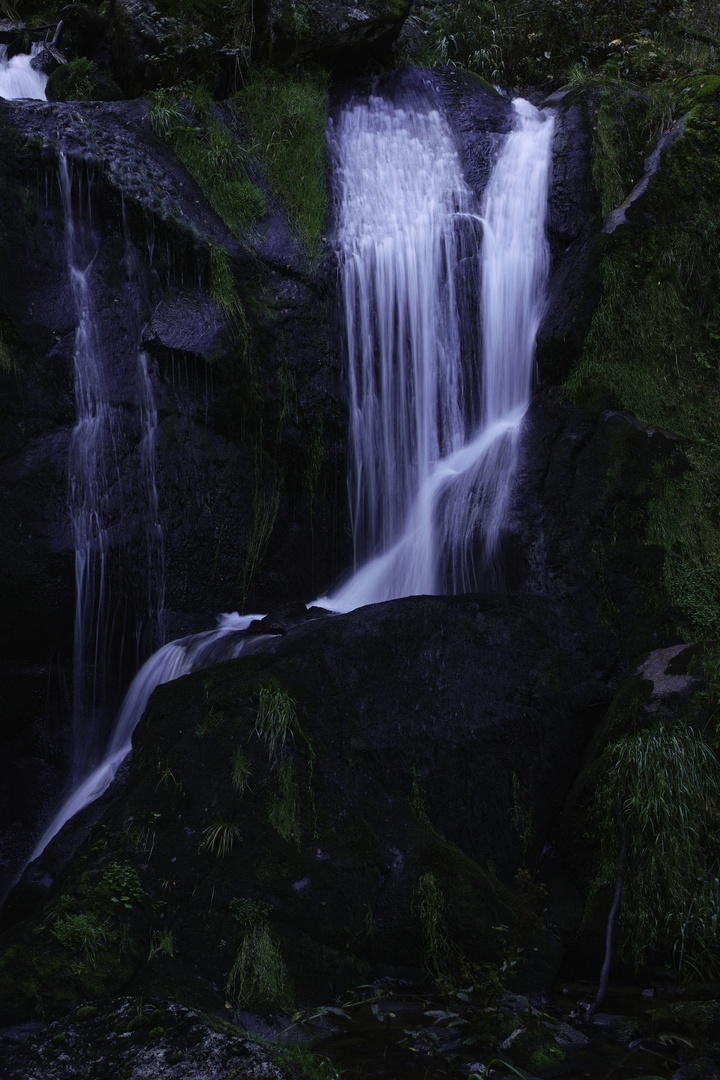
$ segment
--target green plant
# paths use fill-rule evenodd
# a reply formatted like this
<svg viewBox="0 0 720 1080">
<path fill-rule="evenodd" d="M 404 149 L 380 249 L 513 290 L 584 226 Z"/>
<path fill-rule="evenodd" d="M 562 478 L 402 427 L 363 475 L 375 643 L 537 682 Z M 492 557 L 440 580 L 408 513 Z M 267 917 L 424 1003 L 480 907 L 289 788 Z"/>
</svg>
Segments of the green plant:
<svg viewBox="0 0 720 1080">
<path fill-rule="evenodd" d="M 229 974 L 226 986 L 227 995 L 236 1006 L 250 1009 L 274 1007 L 288 1008 L 292 997 L 288 973 L 277 943 L 266 924 L 262 923 L 245 936 Z"/>
<path fill-rule="evenodd" d="M 181 791 L 183 786 L 182 780 L 178 780 L 170 768 L 169 762 L 166 758 L 164 761 L 158 761 L 157 767 L 158 779 L 156 786 L 156 790 L 161 787 L 167 791 L 171 784 L 176 791 Z"/>
<path fill-rule="evenodd" d="M 278 750 L 283 751 L 288 735 L 294 739 L 298 723 L 295 703 L 287 693 L 275 685 L 261 685 L 257 691 L 258 703 L 254 734 L 265 743 L 270 760 L 276 756 Z"/>
<path fill-rule="evenodd" d="M 130 909 L 136 904 L 141 903 L 145 896 L 145 892 L 142 887 L 136 870 L 127 864 L 117 862 L 111 864 L 101 872 L 98 882 L 98 891 L 108 897 L 112 903 L 118 904 Z"/>
<path fill-rule="evenodd" d="M 269 179 L 303 242 L 312 253 L 317 250 L 325 221 L 327 206 L 325 174 L 325 139 L 327 78 L 324 74 L 306 72 L 298 76 L 283 75 L 275 71 L 254 71 L 254 78 L 234 99 L 239 113 L 250 126 Z"/>
<path fill-rule="evenodd" d="M 97 967 L 100 954 L 107 944 L 107 923 L 98 921 L 93 915 L 86 913 L 80 913 L 75 915 L 67 915 L 55 922 L 51 927 L 51 932 L 63 946 L 73 951 L 82 953 L 85 960 L 92 968 Z"/>
<path fill-rule="evenodd" d="M 341 1080 L 341 1073 L 331 1061 L 319 1054 L 306 1043 L 295 1042 L 282 1046 L 278 1046 L 274 1052 L 273 1057 L 277 1065 L 293 1074 L 297 1072 L 307 1080 Z"/>
<path fill-rule="evenodd" d="M 246 789 L 250 790 L 250 786 L 249 781 L 252 775 L 252 771 L 245 755 L 240 749 L 236 749 L 233 758 L 231 780 L 232 786 L 241 793 Z"/>
<path fill-rule="evenodd" d="M 273 911 L 272 905 L 262 901 L 245 898 L 233 898 L 229 904 L 228 909 L 233 919 L 240 923 L 249 924 L 255 926 L 266 922 Z"/>
<path fill-rule="evenodd" d="M 15 361 L 6 344 L 0 336 L 0 371 L 2 374 L 9 375 L 14 373 L 16 369 Z"/>
<path fill-rule="evenodd" d="M 217 820 L 203 830 L 203 839 L 200 845 L 200 850 L 214 853 L 219 858 L 224 857 L 232 851 L 236 843 L 242 841 L 239 827 L 235 823 L 225 820 Z"/>
<path fill-rule="evenodd" d="M 509 814 L 513 828 L 518 838 L 523 856 L 526 856 L 532 839 L 532 813 L 528 801 L 528 793 L 519 780 L 517 773 L 513 771 L 511 779 L 511 804 Z"/>
<path fill-rule="evenodd" d="M 445 914 L 445 897 L 433 873 L 426 873 L 421 877 L 413 898 L 413 908 L 418 917 L 427 966 L 436 976 L 440 976 L 446 968 L 450 957 L 451 950 Z"/>
<path fill-rule="evenodd" d="M 261 475 L 262 471 L 258 465 L 255 470 L 255 479 L 252 508 L 252 518 L 244 540 L 245 544 L 240 573 L 240 580 L 244 607 L 253 580 L 264 555 L 273 532 L 280 504 L 281 490 L 276 482 L 266 483 Z"/>
<path fill-rule="evenodd" d="M 620 804 L 627 841 L 627 869 L 621 897 L 621 920 L 625 930 L 627 949 L 637 970 L 659 949 L 672 950 L 681 976 L 694 969 L 708 977 L 716 976 L 717 922 L 720 911 L 720 894 L 713 869 L 716 865 L 716 846 L 720 837 L 720 765 L 703 737 L 686 724 L 659 723 L 654 728 L 627 735 L 606 749 L 603 755 L 603 778 L 597 789 L 595 814 L 600 828 L 602 864 L 595 887 L 614 881 L 620 840 L 616 823 L 616 807 Z"/>
<path fill-rule="evenodd" d="M 427 797 L 423 786 L 418 767 L 414 765 L 411 771 L 411 793 L 410 802 L 413 813 L 420 824 L 431 832 L 435 832 L 427 812 Z"/>
<path fill-rule="evenodd" d="M 170 139 L 180 127 L 185 125 L 187 121 L 178 96 L 177 88 L 164 88 L 156 91 L 149 97 L 149 115 L 151 124 L 156 134 L 165 139 Z"/>
<path fill-rule="evenodd" d="M 164 930 L 153 930 L 151 934 L 149 947 L 148 960 L 152 959 L 158 955 L 165 955 L 171 958 L 174 957 L 174 936 L 171 930 L 166 929 Z"/>
<path fill-rule="evenodd" d="M 268 817 L 271 824 L 286 842 L 293 841 L 299 846 L 301 828 L 298 816 L 298 809 L 299 793 L 295 770 L 292 758 L 288 757 L 281 760 L 277 768 L 275 787 L 268 802 Z"/>
</svg>

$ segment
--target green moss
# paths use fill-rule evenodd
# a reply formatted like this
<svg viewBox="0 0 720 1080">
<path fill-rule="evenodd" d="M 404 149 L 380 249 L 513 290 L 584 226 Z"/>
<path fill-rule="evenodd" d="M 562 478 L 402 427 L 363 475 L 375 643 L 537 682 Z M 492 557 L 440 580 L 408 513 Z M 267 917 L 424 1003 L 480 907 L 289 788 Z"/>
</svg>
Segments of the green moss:
<svg viewBox="0 0 720 1080">
<path fill-rule="evenodd" d="M 81 1021 L 93 1018 L 98 1015 L 99 1011 L 95 1006 L 83 1006 L 77 1010 L 76 1016 L 76 1020 Z"/>
<path fill-rule="evenodd" d="M 716 305 L 720 289 L 720 214 L 715 193 L 720 185 L 720 107 L 700 103 L 686 119 L 686 132 L 667 152 L 641 203 L 629 208 L 626 221 L 608 238 L 601 270 L 603 297 L 594 315 L 578 365 L 565 386 L 579 404 L 613 403 L 630 411 L 647 423 L 660 426 L 688 441 L 683 448 L 692 468 L 684 472 L 672 462 L 657 467 L 659 491 L 643 522 L 636 522 L 648 542 L 662 545 L 666 553 L 664 585 L 681 616 L 679 632 L 699 637 L 720 633 L 720 507 L 715 496 L 720 485 L 720 316 Z"/>
<path fill-rule="evenodd" d="M 566 1063 L 566 1056 L 562 1050 L 557 1046 L 553 1045 L 547 1045 L 538 1049 L 531 1054 L 528 1059 L 528 1065 L 532 1072 L 543 1073 L 548 1073 L 558 1069 L 562 1069 Z"/>
<path fill-rule="evenodd" d="M 236 108 L 251 130 L 270 182 L 302 240 L 311 253 L 317 252 L 325 222 L 327 207 L 325 168 L 325 138 L 327 79 L 323 74 L 305 73 L 295 77 L 268 70 L 259 73 L 235 98 Z"/>
</svg>

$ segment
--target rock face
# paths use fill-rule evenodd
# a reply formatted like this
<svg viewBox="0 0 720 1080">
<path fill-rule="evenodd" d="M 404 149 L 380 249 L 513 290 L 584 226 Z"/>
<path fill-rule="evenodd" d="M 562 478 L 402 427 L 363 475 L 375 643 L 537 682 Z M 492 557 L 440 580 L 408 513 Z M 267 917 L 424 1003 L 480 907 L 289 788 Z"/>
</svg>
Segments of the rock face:
<svg viewBox="0 0 720 1080">
<path fill-rule="evenodd" d="M 126 1075 L 164 1080 L 171 1080 L 180 1075 L 186 1080 L 220 1080 L 230 1075 L 239 1080 L 286 1080 L 291 1074 L 274 1063 L 271 1054 L 257 1044 L 232 1032 L 226 1024 L 210 1021 L 173 1002 L 124 999 L 109 1000 L 102 1009 L 87 1005 L 61 1023 L 51 1024 L 42 1034 L 34 1036 L 16 1052 L 3 1058 L 3 1073 L 7 1080 L 25 1080 L 32 1076 L 41 1076 L 47 1080 L 100 1080 L 104 1077 Z"/>
<path fill-rule="evenodd" d="M 72 181 L 74 214 L 93 229 L 91 282 L 111 401 L 121 433 L 116 440 L 116 481 L 109 496 L 116 519 L 107 556 L 127 566 L 113 588 L 131 604 L 144 559 L 139 524 L 146 512 L 137 496 L 142 440 L 138 422 L 138 349 L 144 346 L 157 416 L 154 436 L 158 506 L 164 542 L 165 633 L 168 638 L 211 623 L 214 613 L 257 603 L 259 585 L 264 604 L 321 591 L 346 556 L 342 522 L 344 506 L 334 493 L 344 485 L 342 394 L 323 269 L 311 269 L 285 217 L 274 207 L 268 236 L 259 236 L 256 253 L 227 229 L 168 146 L 154 135 L 143 102 L 102 105 L 3 104 L 2 286 L 3 413 L 0 421 L 3 561 L 2 606 L 5 773 L 2 788 L 17 809 L 7 815 L 6 858 L 11 864 L 58 796 L 65 737 L 61 715 L 68 712 L 75 595 L 74 551 L 68 509 L 68 456 L 75 415 L 73 353 L 77 320 L 65 252 L 66 224 L 58 186 L 57 153 L 65 154 Z M 210 249 L 227 251 L 227 272 L 252 316 L 239 336 L 237 322 L 214 298 Z M 107 702 L 115 705 L 138 661 L 121 651 Z M 39 782 L 28 787 L 25 810 L 17 808 L 15 775 L 35 772 Z M 42 179 L 28 187 L 27 172 Z"/>
<path fill-rule="evenodd" d="M 361 72 L 371 59 L 379 57 L 387 51 L 397 37 L 410 10 L 410 3 L 405 0 L 368 0 L 362 3 L 344 3 L 339 0 L 325 0 L 320 4 L 310 4 L 302 0 L 268 0 L 266 20 L 267 49 L 270 60 L 280 66 L 317 63 L 345 76 Z"/>
<path fill-rule="evenodd" d="M 410 598 L 343 616 L 318 618 L 289 630 L 253 655 L 159 687 L 136 735 L 133 765 L 122 799 L 108 810 L 33 920 L 12 930 L 1 962 L 4 980 L 19 980 L 15 1008 L 26 1013 L 31 988 L 49 963 L 44 993 L 46 1009 L 67 1008 L 100 980 L 153 990 L 172 983 L 182 999 L 217 1007 L 231 968 L 259 910 L 276 940 L 293 991 L 300 1000 L 320 1000 L 380 973 L 417 977 L 425 966 L 440 971 L 479 963 L 499 947 L 492 926 L 519 923 L 524 901 L 507 887 L 526 859 L 532 864 L 572 777 L 607 690 L 595 671 L 609 659 L 581 641 L 541 597 Z M 113 941 L 115 913 L 135 941 L 118 967 L 108 953 L 86 976 L 67 975 L 68 940 L 62 945 L 64 904 L 95 921 L 104 884 L 114 872 L 127 879 L 128 910 L 111 912 L 107 941 Z M 523 931 L 541 951 L 527 981 L 549 979 L 558 961 L 557 946 L 527 909 Z M 49 848 L 8 907 L 18 913 L 43 898 L 53 870 Z M 174 937 L 174 958 L 148 962 L 144 940 L 161 931 Z M 33 941 L 30 925 L 58 917 L 61 923 Z M 269 732 L 281 707 L 288 707 L 287 728 Z M 12 957 L 21 940 L 25 976 L 21 976 Z M 427 921 L 437 917 L 440 944 Z M 268 719 L 268 695 L 277 711 Z"/>
</svg>

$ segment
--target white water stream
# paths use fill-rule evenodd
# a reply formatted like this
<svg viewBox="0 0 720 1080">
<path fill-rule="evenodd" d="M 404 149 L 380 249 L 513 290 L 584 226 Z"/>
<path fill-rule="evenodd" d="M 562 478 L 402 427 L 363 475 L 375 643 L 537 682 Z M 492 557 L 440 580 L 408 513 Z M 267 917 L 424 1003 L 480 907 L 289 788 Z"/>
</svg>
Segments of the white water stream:
<svg viewBox="0 0 720 1080">
<path fill-rule="evenodd" d="M 466 184 L 452 135 L 440 112 L 430 106 L 406 109 L 373 95 L 344 109 L 328 133 L 336 165 L 339 203 L 338 240 L 346 324 L 347 375 L 350 404 L 350 497 L 356 572 L 338 592 L 317 602 L 338 612 L 405 595 L 465 591 L 501 583 L 496 555 L 517 466 L 519 437 L 532 385 L 535 342 L 549 260 L 544 230 L 554 121 L 523 100 L 514 101 L 515 129 L 505 138 L 480 207 Z M 70 817 L 105 791 L 131 747 L 131 736 L 153 689 L 161 683 L 260 646 L 263 638 L 238 635 L 258 616 L 225 615 L 214 630 L 164 645 L 142 666 L 128 690 L 103 758 L 85 771 L 34 850 L 34 859 Z M 87 597 L 88 589 L 102 587 L 105 527 L 102 496 L 75 524 L 78 577 L 77 653 L 85 670 L 90 659 L 85 637 L 89 625 L 97 635 L 98 618 L 82 614 L 88 606 L 97 612 L 103 604 Z M 78 426 L 72 440 L 84 439 L 83 455 L 96 471 L 76 483 L 89 493 L 103 491 L 95 464 L 113 429 L 102 392 L 102 376 L 90 363 L 78 380 Z M 65 195 L 69 261 L 79 317 L 76 356 L 94 354 L 92 300 L 87 283 L 92 259 L 85 265 L 74 236 L 68 187 Z M 147 446 L 154 442 L 154 407 L 151 398 L 142 406 Z M 147 497 L 157 515 L 154 474 Z"/>
<path fill-rule="evenodd" d="M 544 229 L 554 121 L 520 98 L 514 102 L 515 124 L 500 152 L 480 208 L 466 185 L 450 129 L 437 110 L 407 111 L 382 98 L 372 97 L 345 109 L 329 135 L 338 170 L 339 208 L 338 239 L 346 324 L 347 375 L 350 401 L 349 485 L 356 572 L 341 589 L 317 602 L 339 611 L 407 595 L 461 592 L 502 585 L 496 557 L 517 466 L 519 432 L 530 399 L 535 343 L 549 261 Z"/>
<path fill-rule="evenodd" d="M 43 72 L 35 71 L 31 66 L 31 60 L 43 47 L 35 43 L 30 54 L 18 54 L 7 60 L 7 45 L 0 45 L 0 98 L 9 99 L 46 99 L 45 89 L 48 78 Z"/>
</svg>

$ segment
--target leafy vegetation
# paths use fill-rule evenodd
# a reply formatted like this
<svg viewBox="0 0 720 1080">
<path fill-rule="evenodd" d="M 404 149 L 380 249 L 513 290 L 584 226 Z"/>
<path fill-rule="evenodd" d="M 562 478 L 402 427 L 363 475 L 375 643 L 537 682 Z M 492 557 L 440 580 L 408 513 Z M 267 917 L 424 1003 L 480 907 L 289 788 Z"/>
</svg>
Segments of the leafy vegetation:
<svg viewBox="0 0 720 1080">
<path fill-rule="evenodd" d="M 417 62 L 424 66 L 451 65 L 465 68 L 492 82 L 511 86 L 536 85 L 546 81 L 583 82 L 593 76 L 639 80 L 665 79 L 696 66 L 700 58 L 716 60 L 718 43 L 717 14 L 709 3 L 691 4 L 663 0 L 651 6 L 631 0 L 608 4 L 603 0 L 466 0 L 446 4 L 425 0 L 414 6 L 409 22 L 413 32 L 405 35 L 406 44 L 398 51 L 399 62 Z"/>
<path fill-rule="evenodd" d="M 273 188 L 310 253 L 317 251 L 325 221 L 327 209 L 325 170 L 325 137 L 327 78 L 323 73 L 306 73 L 293 77 L 268 70 L 255 71 L 253 80 L 235 96 L 235 106 L 239 114 L 250 127 L 266 172 Z"/>
<path fill-rule="evenodd" d="M 266 922 L 262 921 L 246 934 L 228 976 L 226 990 L 231 1001 L 238 1007 L 250 1009 L 288 1008 L 293 1000 L 287 969 L 280 952 L 279 947 Z"/>
<path fill-rule="evenodd" d="M 214 108 L 210 93 L 201 84 L 183 91 L 176 87 L 157 90 L 150 98 L 149 114 L 151 123 L 157 134 L 171 143 L 178 156 L 196 181 L 215 210 L 233 232 L 241 236 L 263 217 L 267 209 L 266 201 L 261 189 L 251 180 L 251 156 L 253 148 L 241 141 L 237 132 L 229 128 Z"/>
<path fill-rule="evenodd" d="M 279 687 L 272 685 L 261 685 L 257 690 L 258 702 L 256 721 L 254 731 L 255 735 L 264 742 L 271 759 L 284 749 L 288 735 L 294 739 L 294 733 L 298 726 L 296 706 L 291 697 Z"/>
<path fill-rule="evenodd" d="M 236 823 L 223 819 L 218 819 L 203 830 L 203 839 L 200 845 L 200 850 L 214 853 L 219 858 L 223 858 L 232 851 L 236 843 L 242 840 L 239 827 Z"/>
<path fill-rule="evenodd" d="M 720 837 L 720 765 L 703 737 L 686 724 L 659 723 L 656 727 L 627 735 L 605 749 L 603 778 L 597 789 L 595 813 L 602 843 L 602 865 L 595 887 L 614 883 L 620 843 L 616 821 L 616 807 L 619 801 L 628 844 L 627 865 L 621 903 L 621 920 L 625 931 L 626 949 L 637 971 L 659 948 L 673 961 L 682 977 L 717 978 L 718 919 L 720 915 L 720 887 L 718 883 L 717 844 Z"/>
</svg>

